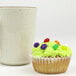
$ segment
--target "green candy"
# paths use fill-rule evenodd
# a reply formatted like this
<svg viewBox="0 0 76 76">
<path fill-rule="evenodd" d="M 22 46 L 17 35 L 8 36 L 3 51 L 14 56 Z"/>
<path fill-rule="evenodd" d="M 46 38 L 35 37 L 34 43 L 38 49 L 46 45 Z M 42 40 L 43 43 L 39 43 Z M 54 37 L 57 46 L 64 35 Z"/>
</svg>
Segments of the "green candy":
<svg viewBox="0 0 76 76">
<path fill-rule="evenodd" d="M 56 43 L 52 48 L 55 50 L 59 47 L 58 43 L 57 45 Z"/>
</svg>

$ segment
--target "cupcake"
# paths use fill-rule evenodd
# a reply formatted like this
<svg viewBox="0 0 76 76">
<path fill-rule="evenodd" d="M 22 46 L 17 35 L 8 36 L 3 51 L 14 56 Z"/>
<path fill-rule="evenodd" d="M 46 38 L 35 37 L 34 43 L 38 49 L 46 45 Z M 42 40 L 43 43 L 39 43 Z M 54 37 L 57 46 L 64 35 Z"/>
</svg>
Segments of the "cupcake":
<svg viewBox="0 0 76 76">
<path fill-rule="evenodd" d="M 54 74 L 66 72 L 67 69 L 71 58 L 72 52 L 70 47 L 63 45 L 58 41 L 57 40 L 53 41 L 49 41 L 51 40 L 48 38 L 47 38 L 43 41 L 45 42 L 40 43 L 38 42 L 34 43 L 34 48 L 32 50 L 32 63 L 35 70 L 36 71 L 42 73 L 50 74 Z"/>
</svg>

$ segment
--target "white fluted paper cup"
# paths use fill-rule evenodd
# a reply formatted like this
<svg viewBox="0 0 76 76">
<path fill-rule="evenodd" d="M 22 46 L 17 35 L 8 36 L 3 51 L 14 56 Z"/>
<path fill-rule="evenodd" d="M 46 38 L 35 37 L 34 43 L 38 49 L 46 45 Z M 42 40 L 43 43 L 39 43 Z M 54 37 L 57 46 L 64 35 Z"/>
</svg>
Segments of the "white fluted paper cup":
<svg viewBox="0 0 76 76">
<path fill-rule="evenodd" d="M 32 63 L 35 70 L 36 71 L 42 73 L 53 74 L 62 73 L 66 71 L 68 67 L 70 60 L 71 57 L 57 57 L 53 58 L 49 57 L 50 58 L 46 57 L 32 57 Z"/>
</svg>

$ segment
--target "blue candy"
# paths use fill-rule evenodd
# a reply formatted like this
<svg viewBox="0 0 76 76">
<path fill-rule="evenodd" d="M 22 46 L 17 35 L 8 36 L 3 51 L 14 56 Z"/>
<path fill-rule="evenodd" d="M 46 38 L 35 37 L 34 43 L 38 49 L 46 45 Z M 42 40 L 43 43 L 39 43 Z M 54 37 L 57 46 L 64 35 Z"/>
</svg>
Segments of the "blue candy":
<svg viewBox="0 0 76 76">
<path fill-rule="evenodd" d="M 47 45 L 46 44 L 42 44 L 40 48 L 43 49 L 43 50 L 47 48 Z"/>
<path fill-rule="evenodd" d="M 34 47 L 38 47 L 39 45 L 39 43 L 37 41 L 35 44 L 34 42 Z"/>
</svg>

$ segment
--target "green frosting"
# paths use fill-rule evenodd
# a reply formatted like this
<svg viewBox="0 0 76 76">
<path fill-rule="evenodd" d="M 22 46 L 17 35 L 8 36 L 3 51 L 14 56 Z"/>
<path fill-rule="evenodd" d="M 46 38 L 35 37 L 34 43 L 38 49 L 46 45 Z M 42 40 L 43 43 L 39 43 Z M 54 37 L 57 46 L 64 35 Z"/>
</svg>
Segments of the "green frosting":
<svg viewBox="0 0 76 76">
<path fill-rule="evenodd" d="M 32 54 L 33 56 L 42 57 L 55 57 L 59 56 L 60 57 L 65 57 L 73 55 L 72 54 L 71 48 L 67 46 L 63 45 L 56 45 L 58 44 L 53 41 L 48 41 L 50 42 L 45 42 L 39 43 L 41 44 L 37 47 L 34 47 L 32 50 Z M 46 49 L 42 49 L 40 48 L 42 44 L 47 44 L 47 48 Z M 54 49 L 54 47 L 55 47 L 55 48 Z"/>
</svg>

